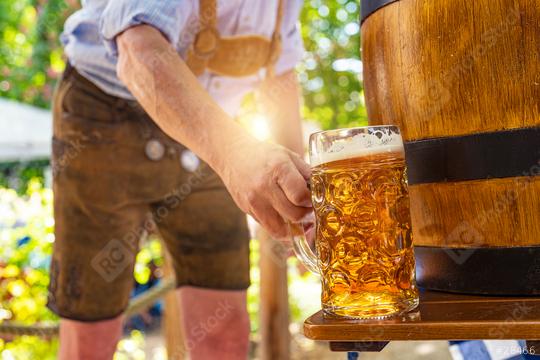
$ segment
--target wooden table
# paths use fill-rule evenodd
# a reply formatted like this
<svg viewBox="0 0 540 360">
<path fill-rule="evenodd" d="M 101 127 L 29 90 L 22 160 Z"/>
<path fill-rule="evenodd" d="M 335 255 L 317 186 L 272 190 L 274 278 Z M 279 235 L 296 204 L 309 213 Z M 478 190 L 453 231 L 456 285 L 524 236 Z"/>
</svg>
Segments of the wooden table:
<svg viewBox="0 0 540 360">
<path fill-rule="evenodd" d="M 540 354 L 540 297 L 495 297 L 463 295 L 429 291 L 422 291 L 420 297 L 420 305 L 416 310 L 403 316 L 381 320 L 354 320 L 333 318 L 324 314 L 320 311 L 307 319 L 304 324 L 304 333 L 307 338 L 315 340 L 329 341 L 331 349 L 335 351 L 381 351 L 388 342 L 394 340 L 480 340 L 485 339 L 510 340 L 527 340 L 527 347 L 535 347 L 536 352 Z"/>
</svg>

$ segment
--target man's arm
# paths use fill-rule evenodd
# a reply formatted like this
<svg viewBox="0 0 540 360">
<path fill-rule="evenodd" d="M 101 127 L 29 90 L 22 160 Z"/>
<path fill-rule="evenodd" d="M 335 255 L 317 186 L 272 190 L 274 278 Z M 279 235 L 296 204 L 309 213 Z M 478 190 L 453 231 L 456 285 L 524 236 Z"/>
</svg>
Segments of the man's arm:
<svg viewBox="0 0 540 360">
<path fill-rule="evenodd" d="M 259 221 L 274 236 L 285 236 L 287 231 L 283 218 L 296 221 L 309 211 L 311 204 L 305 182 L 309 175 L 309 166 L 297 155 L 280 146 L 268 144 L 257 141 L 235 122 L 216 104 L 162 34 L 152 26 L 140 25 L 128 29 L 117 37 L 119 56 L 117 72 L 120 78 L 160 128 L 172 138 L 188 147 L 210 165 L 222 179 L 239 207 Z"/>
<path fill-rule="evenodd" d="M 267 116 L 270 121 L 270 128 L 274 141 L 301 156 L 304 156 L 304 148 L 301 123 L 300 108 L 300 91 L 296 75 L 294 71 L 288 71 L 288 72 L 264 82 L 259 91 L 257 99 L 259 104 L 262 108 L 263 113 Z"/>
</svg>

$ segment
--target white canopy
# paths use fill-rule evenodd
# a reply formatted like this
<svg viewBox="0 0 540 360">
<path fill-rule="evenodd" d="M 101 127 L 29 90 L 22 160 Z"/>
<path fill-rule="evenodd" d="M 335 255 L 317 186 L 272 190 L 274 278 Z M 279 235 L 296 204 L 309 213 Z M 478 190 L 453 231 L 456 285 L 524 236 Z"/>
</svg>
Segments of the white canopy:
<svg viewBox="0 0 540 360">
<path fill-rule="evenodd" d="M 39 159 L 49 158 L 51 153 L 52 119 L 51 112 L 13 101 L 0 98 L 0 162 Z"/>
</svg>

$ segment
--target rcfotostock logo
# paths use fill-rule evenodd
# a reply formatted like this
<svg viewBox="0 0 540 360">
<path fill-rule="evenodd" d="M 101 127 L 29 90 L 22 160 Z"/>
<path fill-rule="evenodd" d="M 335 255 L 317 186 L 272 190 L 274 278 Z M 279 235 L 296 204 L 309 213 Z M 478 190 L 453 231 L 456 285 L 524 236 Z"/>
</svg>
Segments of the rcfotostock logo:
<svg viewBox="0 0 540 360">
<path fill-rule="evenodd" d="M 484 237 L 480 231 L 465 221 L 463 221 L 450 233 L 447 239 L 447 243 L 452 244 L 466 244 L 472 248 L 467 249 L 449 248 L 444 250 L 453 261 L 459 265 L 463 264 L 472 256 L 475 251 L 474 247 L 482 245 L 484 242 Z"/>
<path fill-rule="evenodd" d="M 130 257 L 131 251 L 125 244 L 118 240 L 113 239 L 93 258 L 91 264 L 94 269 L 102 276 L 105 281 L 110 282 L 114 280 L 123 271 L 131 264 Z"/>
</svg>

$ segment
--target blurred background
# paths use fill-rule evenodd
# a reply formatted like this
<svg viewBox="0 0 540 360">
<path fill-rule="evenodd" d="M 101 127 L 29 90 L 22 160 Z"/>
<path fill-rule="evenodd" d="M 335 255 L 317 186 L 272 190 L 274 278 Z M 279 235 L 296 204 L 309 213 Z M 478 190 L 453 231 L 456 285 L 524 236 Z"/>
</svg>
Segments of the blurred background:
<svg viewBox="0 0 540 360">
<path fill-rule="evenodd" d="M 65 18 L 80 6 L 78 0 L 0 0 L 0 315 L 0 359 L 55 359 L 58 346 L 56 336 L 42 329 L 54 328 L 58 319 L 46 307 L 49 262 L 54 236 L 54 223 L 52 212 L 51 171 L 49 161 L 51 130 L 50 104 L 55 85 L 65 66 L 63 52 L 58 40 Z M 306 51 L 303 61 L 298 67 L 298 74 L 303 90 L 304 101 L 302 110 L 307 134 L 316 130 L 365 125 L 367 121 L 363 98 L 359 44 L 359 0 L 306 0 L 302 14 L 302 30 Z M 324 345 L 307 340 L 301 334 L 301 322 L 320 307 L 318 278 L 300 270 L 295 258 L 288 259 L 289 296 L 293 358 L 346 358 L 345 354 L 330 354 Z M 125 329 L 125 337 L 119 344 L 116 359 L 167 359 L 162 330 L 163 303 L 159 300 L 128 320 Z M 134 297 L 160 283 L 162 276 L 163 255 L 159 239 L 150 237 L 138 255 L 134 275 Z M 252 239 L 252 285 L 249 291 L 249 308 L 252 324 L 253 358 L 259 341 L 259 241 Z M 239 120 L 260 139 L 269 139 L 268 125 L 263 115 L 258 114 L 252 98 L 247 97 Z M 445 343 L 411 344 L 409 356 L 401 352 L 400 358 L 432 358 L 436 351 L 445 356 Z M 9 324 L 37 327 L 38 335 L 12 335 L 5 330 Z M 394 358 L 401 351 L 392 344 L 385 352 L 385 358 Z"/>
</svg>

